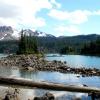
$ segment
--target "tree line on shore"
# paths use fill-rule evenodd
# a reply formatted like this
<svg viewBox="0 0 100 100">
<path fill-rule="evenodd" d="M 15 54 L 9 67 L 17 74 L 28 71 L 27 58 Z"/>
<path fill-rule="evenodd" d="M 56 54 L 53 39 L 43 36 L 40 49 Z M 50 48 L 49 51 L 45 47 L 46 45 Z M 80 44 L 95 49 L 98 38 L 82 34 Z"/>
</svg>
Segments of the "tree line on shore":
<svg viewBox="0 0 100 100">
<path fill-rule="evenodd" d="M 100 39 L 97 39 L 95 42 L 91 41 L 90 43 L 86 44 L 84 44 L 84 46 L 81 50 L 81 54 L 88 55 L 96 55 L 100 56 Z"/>
<path fill-rule="evenodd" d="M 9 41 L 0 41 L 0 52 L 3 53 L 16 53 L 17 51 L 17 54 L 30 54 L 41 52 L 48 53 L 52 53 L 69 54 L 76 54 L 93 55 L 100 55 L 100 38 L 97 38 L 92 41 L 92 37 L 90 41 L 88 37 L 87 41 L 86 38 L 84 38 L 80 37 L 85 41 L 80 40 L 82 39 L 77 39 L 75 36 L 76 40 L 72 39 L 74 38 L 67 39 L 69 38 L 63 38 L 47 37 L 38 37 L 32 36 L 30 33 L 29 35 L 23 34 L 23 30 L 21 36 L 20 41 L 15 40 Z"/>
</svg>

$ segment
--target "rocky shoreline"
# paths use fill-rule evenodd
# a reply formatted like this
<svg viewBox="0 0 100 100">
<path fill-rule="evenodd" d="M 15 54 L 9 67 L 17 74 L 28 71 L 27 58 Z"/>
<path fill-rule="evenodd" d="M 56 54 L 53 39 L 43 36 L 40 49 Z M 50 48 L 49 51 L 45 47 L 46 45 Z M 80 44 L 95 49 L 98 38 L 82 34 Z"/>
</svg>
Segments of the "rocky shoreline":
<svg viewBox="0 0 100 100">
<path fill-rule="evenodd" d="M 43 58 L 45 57 L 41 57 L 37 55 L 9 55 L 8 57 L 4 57 L 0 59 L 0 66 L 11 67 L 18 67 L 18 68 L 30 71 L 55 71 L 63 73 L 68 73 L 79 74 L 83 76 L 81 77 L 94 76 L 100 76 L 100 69 L 92 68 L 94 69 L 90 68 L 84 68 L 86 67 L 82 68 L 73 68 L 68 66 L 66 62 L 56 61 L 57 60 L 52 61 L 48 61 Z"/>
</svg>

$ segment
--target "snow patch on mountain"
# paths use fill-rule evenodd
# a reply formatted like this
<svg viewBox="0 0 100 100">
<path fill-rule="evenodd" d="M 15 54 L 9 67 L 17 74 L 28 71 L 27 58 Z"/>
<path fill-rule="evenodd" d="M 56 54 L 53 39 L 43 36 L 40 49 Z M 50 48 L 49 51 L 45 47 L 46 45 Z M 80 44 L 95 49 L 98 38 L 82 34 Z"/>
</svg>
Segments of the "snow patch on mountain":
<svg viewBox="0 0 100 100">
<path fill-rule="evenodd" d="M 18 30 L 14 30 L 14 32 L 12 34 L 13 37 L 17 39 L 20 37 L 19 32 Z"/>
</svg>

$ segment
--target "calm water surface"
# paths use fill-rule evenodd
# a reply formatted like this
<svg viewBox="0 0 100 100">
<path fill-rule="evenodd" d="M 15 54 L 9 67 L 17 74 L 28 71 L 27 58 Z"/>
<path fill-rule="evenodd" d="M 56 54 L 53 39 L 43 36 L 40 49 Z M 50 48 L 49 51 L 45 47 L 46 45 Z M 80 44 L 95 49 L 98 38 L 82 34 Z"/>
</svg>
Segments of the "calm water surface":
<svg viewBox="0 0 100 100">
<path fill-rule="evenodd" d="M 55 60 L 62 61 L 66 61 L 69 66 L 74 67 L 83 67 L 90 68 L 88 67 L 93 68 L 99 68 L 100 70 L 100 57 L 93 56 L 89 56 L 77 55 L 66 55 L 52 54 L 47 54 L 46 57 L 46 59 L 50 61 Z"/>
<path fill-rule="evenodd" d="M 30 79 L 34 81 L 43 81 L 56 83 L 60 83 L 68 85 L 77 85 L 82 86 L 84 84 L 88 86 L 100 88 L 100 77 L 95 77 L 97 76 L 91 77 L 76 77 L 79 75 L 73 74 L 67 74 L 56 72 L 46 72 L 42 71 L 38 72 L 30 72 L 22 70 L 20 70 L 15 68 L 11 69 L 13 68 L 5 68 L 1 66 L 0 69 L 0 76 L 5 76 L 21 78 L 25 78 Z M 69 65 L 75 67 L 75 66 L 82 67 L 80 66 L 90 67 L 94 67 L 99 68 L 100 62 L 100 58 L 98 57 L 81 56 L 77 55 L 78 56 L 73 55 L 69 56 L 71 55 L 66 56 L 68 55 L 58 56 L 60 55 L 55 56 L 50 54 L 51 55 L 47 55 L 46 58 L 48 60 L 56 60 L 67 61 Z M 65 99 L 71 100 L 71 99 L 76 97 L 78 98 L 82 98 L 82 100 L 91 100 L 90 97 L 87 97 L 87 94 L 77 93 L 64 92 L 60 92 L 50 91 L 57 97 L 59 98 L 56 100 L 67 100 Z M 48 91 L 44 90 L 41 90 L 37 89 L 31 90 L 22 89 L 22 96 L 20 97 L 25 98 L 21 100 L 27 100 L 27 97 L 32 97 L 36 95 L 38 95 L 38 96 L 43 94 Z M 0 87 L 0 93 L 2 93 L 1 91 L 5 90 L 3 86 L 1 89 Z"/>
</svg>

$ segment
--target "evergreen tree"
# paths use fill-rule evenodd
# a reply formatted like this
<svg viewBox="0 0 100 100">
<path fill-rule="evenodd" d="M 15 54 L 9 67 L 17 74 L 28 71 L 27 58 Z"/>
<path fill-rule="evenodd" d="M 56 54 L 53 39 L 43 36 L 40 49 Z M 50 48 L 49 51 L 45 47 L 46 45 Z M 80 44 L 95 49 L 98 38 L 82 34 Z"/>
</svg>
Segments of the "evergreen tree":
<svg viewBox="0 0 100 100">
<path fill-rule="evenodd" d="M 98 39 L 94 42 L 92 41 L 89 43 L 85 44 L 83 48 L 81 50 L 81 54 L 94 55 L 100 55 L 100 39 Z"/>
<path fill-rule="evenodd" d="M 31 34 L 28 36 L 25 35 L 27 34 L 23 34 L 23 29 L 21 32 L 21 37 L 19 43 L 19 49 L 17 53 L 18 54 L 31 54 L 38 53 L 38 50 L 36 38 L 37 37 L 31 36 Z"/>
</svg>

